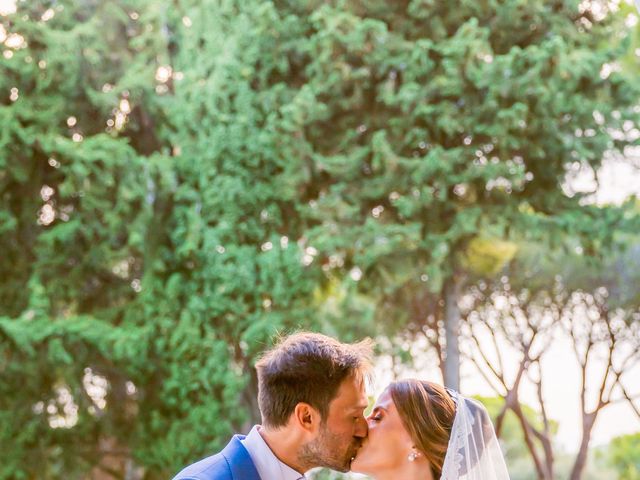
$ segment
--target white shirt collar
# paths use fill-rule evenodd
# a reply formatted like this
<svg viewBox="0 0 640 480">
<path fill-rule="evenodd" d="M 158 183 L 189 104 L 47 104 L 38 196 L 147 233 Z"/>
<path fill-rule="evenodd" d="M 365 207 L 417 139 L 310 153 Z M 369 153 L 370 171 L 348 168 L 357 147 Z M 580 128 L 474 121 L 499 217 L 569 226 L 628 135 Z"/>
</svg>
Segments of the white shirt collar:
<svg viewBox="0 0 640 480">
<path fill-rule="evenodd" d="M 259 431 L 260 425 L 255 425 L 248 435 L 241 441 L 247 450 L 262 480 L 304 480 L 306 477 L 282 462 L 276 457 L 262 437 Z"/>
</svg>

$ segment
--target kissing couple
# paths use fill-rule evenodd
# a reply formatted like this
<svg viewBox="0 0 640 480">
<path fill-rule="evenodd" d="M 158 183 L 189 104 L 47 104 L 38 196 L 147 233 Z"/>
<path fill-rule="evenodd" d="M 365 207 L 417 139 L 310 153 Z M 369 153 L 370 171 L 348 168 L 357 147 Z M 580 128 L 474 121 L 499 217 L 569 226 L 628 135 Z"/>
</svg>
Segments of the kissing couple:
<svg viewBox="0 0 640 480">
<path fill-rule="evenodd" d="M 173 480 L 303 480 L 306 472 L 315 467 L 325 467 L 342 472 L 355 471 L 377 479 L 466 480 L 509 480 L 508 472 L 488 413 L 480 403 L 432 382 L 411 379 L 392 382 L 381 394 L 368 417 L 363 416 L 368 404 L 365 387 L 372 370 L 372 343 L 368 340 L 353 344 L 342 343 L 330 337 L 314 333 L 297 333 L 283 339 L 256 363 L 259 390 L 258 401 L 262 419 L 246 436 L 235 435 L 223 450 L 183 469 Z"/>
</svg>

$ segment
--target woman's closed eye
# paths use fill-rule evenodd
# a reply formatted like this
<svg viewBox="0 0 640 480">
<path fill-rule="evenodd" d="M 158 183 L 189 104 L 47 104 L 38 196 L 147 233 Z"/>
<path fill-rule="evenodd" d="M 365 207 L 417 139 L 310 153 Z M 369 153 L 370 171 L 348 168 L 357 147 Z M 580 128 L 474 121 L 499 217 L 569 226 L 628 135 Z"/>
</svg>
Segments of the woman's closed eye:
<svg viewBox="0 0 640 480">
<path fill-rule="evenodd" d="M 376 412 L 368 417 L 368 420 L 372 420 L 373 421 L 378 422 L 382 419 L 382 415 L 380 412 Z"/>
</svg>

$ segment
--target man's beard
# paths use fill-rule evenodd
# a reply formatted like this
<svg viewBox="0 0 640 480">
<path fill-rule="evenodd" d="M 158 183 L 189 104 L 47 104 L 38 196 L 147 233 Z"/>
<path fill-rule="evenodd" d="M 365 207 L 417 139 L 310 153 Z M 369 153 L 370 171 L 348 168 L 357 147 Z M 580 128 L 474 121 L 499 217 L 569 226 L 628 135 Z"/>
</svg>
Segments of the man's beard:
<svg viewBox="0 0 640 480">
<path fill-rule="evenodd" d="M 299 462 L 304 465 L 306 470 L 316 467 L 324 467 L 341 472 L 345 472 L 349 471 L 351 462 L 362 442 L 358 439 L 353 438 L 346 450 L 341 451 L 341 438 L 333 434 L 324 426 L 323 426 L 319 436 L 314 440 L 302 446 L 298 456 Z"/>
</svg>

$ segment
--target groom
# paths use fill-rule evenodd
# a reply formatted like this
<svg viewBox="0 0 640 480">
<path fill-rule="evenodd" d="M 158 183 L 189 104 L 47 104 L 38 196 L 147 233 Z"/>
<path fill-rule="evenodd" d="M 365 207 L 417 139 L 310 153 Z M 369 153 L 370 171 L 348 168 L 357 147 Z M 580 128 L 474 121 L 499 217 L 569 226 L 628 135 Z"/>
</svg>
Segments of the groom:
<svg viewBox="0 0 640 480">
<path fill-rule="evenodd" d="M 256 363 L 258 379 L 258 401 L 263 424 L 254 426 L 247 436 L 235 435 L 223 450 L 183 469 L 173 480 L 304 480 L 304 472 L 315 467 L 325 467 L 344 472 L 349 470 L 351 461 L 367 434 L 367 425 L 363 413 L 368 404 L 365 392 L 365 378 L 370 374 L 372 350 L 369 340 L 354 344 L 345 344 L 324 335 L 312 333 L 298 333 L 284 339 Z"/>
</svg>

